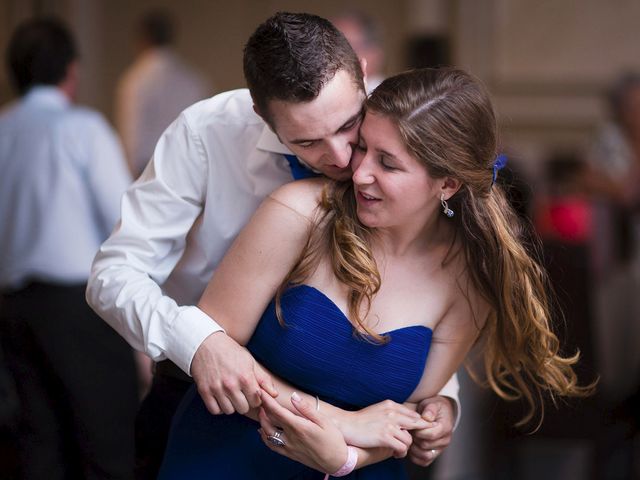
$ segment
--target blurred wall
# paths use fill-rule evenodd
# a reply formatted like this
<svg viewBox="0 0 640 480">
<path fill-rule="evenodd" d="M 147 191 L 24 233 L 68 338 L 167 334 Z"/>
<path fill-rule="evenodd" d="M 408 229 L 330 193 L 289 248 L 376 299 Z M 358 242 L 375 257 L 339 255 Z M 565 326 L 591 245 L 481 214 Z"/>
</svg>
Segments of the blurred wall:
<svg viewBox="0 0 640 480">
<path fill-rule="evenodd" d="M 587 145 L 596 126 L 606 116 L 602 94 L 612 80 L 623 71 L 633 69 L 640 72 L 639 46 L 640 2 L 635 0 L 484 0 L 460 0 L 456 2 L 455 23 L 452 29 L 455 46 L 455 62 L 484 79 L 492 91 L 499 116 L 504 143 L 515 148 L 535 173 L 535 159 L 546 157 L 547 153 L 554 150 L 581 149 Z"/>
<path fill-rule="evenodd" d="M 212 0 L 0 0 L 0 46 L 4 53 L 9 32 L 32 12 L 53 13 L 65 19 L 77 35 L 81 49 L 83 82 L 79 100 L 101 110 L 110 116 L 112 112 L 112 98 L 118 76 L 134 57 L 132 37 L 136 19 L 150 7 L 162 7 L 174 14 L 178 24 L 177 49 L 190 63 L 204 71 L 213 83 L 216 91 L 244 87 L 242 71 L 242 50 L 246 41 L 258 24 L 277 11 L 311 12 L 326 17 L 339 13 L 346 5 L 366 10 L 384 25 L 389 61 L 393 71 L 401 68 L 402 58 L 392 53 L 400 51 L 407 14 L 404 9 L 406 2 L 389 2 L 382 0 L 364 0 L 349 2 L 342 0 L 305 1 L 295 0 L 234 0 L 230 2 Z M 5 101 L 10 95 L 4 70 L 0 82 L 0 101 Z"/>
<path fill-rule="evenodd" d="M 81 48 L 83 81 L 79 100 L 104 112 L 111 118 L 113 95 L 117 78 L 133 58 L 132 31 L 137 17 L 150 7 L 161 6 L 174 13 L 179 25 L 177 48 L 188 61 L 206 73 L 217 91 L 244 86 L 241 61 L 244 42 L 259 23 L 277 10 L 305 11 L 329 17 L 348 7 L 359 8 L 369 13 L 383 25 L 388 73 L 400 71 L 407 66 L 407 47 L 411 39 L 423 36 L 434 36 L 447 39 L 451 61 L 467 69 L 485 81 L 494 95 L 501 127 L 503 144 L 535 174 L 541 158 L 556 148 L 583 148 L 588 144 L 591 134 L 605 115 L 600 92 L 623 69 L 640 69 L 639 42 L 640 2 L 633 0 L 386 0 L 235 0 L 231 2 L 205 0 L 0 0 L 0 47 L 4 53 L 9 34 L 20 21 L 35 13 L 53 13 L 67 20 L 78 37 Z M 11 96 L 4 68 L 0 77 L 0 102 L 5 103 Z"/>
</svg>

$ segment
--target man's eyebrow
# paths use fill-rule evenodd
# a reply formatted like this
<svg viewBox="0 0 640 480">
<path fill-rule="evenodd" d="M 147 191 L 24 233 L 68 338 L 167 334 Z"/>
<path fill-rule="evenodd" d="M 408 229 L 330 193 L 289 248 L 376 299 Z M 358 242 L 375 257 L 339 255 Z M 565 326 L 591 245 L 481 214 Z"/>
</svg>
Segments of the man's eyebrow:
<svg viewBox="0 0 640 480">
<path fill-rule="evenodd" d="M 354 123 L 363 118 L 364 114 L 364 107 L 362 107 L 361 110 L 351 117 L 341 125 L 335 133 L 339 132 L 347 127 L 351 126 Z"/>
<path fill-rule="evenodd" d="M 338 133 L 347 127 L 348 127 L 355 123 L 364 116 L 364 106 L 361 110 L 345 121 L 334 133 Z M 320 138 L 314 138 L 310 139 L 295 139 L 290 142 L 293 144 L 300 144 L 313 142 L 321 140 Z"/>
</svg>

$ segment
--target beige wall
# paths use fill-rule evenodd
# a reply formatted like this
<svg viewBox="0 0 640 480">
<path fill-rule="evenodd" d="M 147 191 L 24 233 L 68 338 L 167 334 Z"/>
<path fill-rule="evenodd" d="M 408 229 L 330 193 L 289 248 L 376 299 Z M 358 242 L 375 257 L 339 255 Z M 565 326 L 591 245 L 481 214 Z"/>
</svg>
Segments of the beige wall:
<svg viewBox="0 0 640 480">
<path fill-rule="evenodd" d="M 540 162 L 550 152 L 557 149 L 586 149 L 597 126 L 607 115 L 602 93 L 620 72 L 631 69 L 640 70 L 640 35 L 637 28 L 640 23 L 640 2 L 633 0 L 457 0 L 453 33 L 456 45 L 456 62 L 483 78 L 492 91 L 499 116 L 504 144 L 517 152 L 523 163 L 535 173 Z"/>
<path fill-rule="evenodd" d="M 454 62 L 476 74 L 485 81 L 494 95 L 501 124 L 504 144 L 534 170 L 546 153 L 556 148 L 583 148 L 604 115 L 600 92 L 622 68 L 640 69 L 639 40 L 640 2 L 633 0 L 365 0 L 346 2 L 342 0 L 307 1 L 299 0 L 154 0 L 0 0 L 0 47 L 4 51 L 9 33 L 18 22 L 34 12 L 56 13 L 68 21 L 78 36 L 83 56 L 83 82 L 79 101 L 100 109 L 111 118 L 113 93 L 118 76 L 133 58 L 131 32 L 136 18 L 149 7 L 162 5 L 174 13 L 180 26 L 177 48 L 189 62 L 203 70 L 218 91 L 243 86 L 241 62 L 243 44 L 259 22 L 278 10 L 306 11 L 330 17 L 349 5 L 367 10 L 384 25 L 389 73 L 405 68 L 405 45 L 411 35 L 425 33 L 447 34 L 452 42 Z M 10 96 L 4 70 L 0 76 L 0 101 L 5 102 Z"/>
</svg>

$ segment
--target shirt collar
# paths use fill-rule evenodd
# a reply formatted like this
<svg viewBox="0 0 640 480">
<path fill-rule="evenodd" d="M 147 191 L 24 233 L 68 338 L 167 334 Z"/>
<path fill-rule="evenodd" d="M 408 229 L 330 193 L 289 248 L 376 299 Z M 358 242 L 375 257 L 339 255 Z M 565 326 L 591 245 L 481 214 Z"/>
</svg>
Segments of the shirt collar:
<svg viewBox="0 0 640 480">
<path fill-rule="evenodd" d="M 41 105 L 62 108 L 66 107 L 70 104 L 68 97 L 58 88 L 54 86 L 39 85 L 31 88 L 25 96 L 25 101 L 37 103 Z"/>
</svg>

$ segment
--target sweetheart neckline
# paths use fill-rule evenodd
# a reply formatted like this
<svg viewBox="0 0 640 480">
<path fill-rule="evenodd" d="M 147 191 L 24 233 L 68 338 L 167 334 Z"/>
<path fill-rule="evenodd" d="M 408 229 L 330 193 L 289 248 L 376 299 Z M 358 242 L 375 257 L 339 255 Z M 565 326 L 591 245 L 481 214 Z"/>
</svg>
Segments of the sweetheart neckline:
<svg viewBox="0 0 640 480">
<path fill-rule="evenodd" d="M 325 299 L 333 309 L 337 311 L 340 315 L 349 325 L 349 326 L 353 327 L 348 317 L 338 306 L 332 299 L 323 292 L 315 287 L 307 284 L 298 284 L 290 287 L 287 291 L 303 288 L 310 290 Z M 421 325 L 410 325 L 401 327 L 377 334 L 382 335 L 386 335 L 405 330 L 409 330 L 417 328 L 427 330 L 433 334 L 432 328 Z"/>
</svg>

